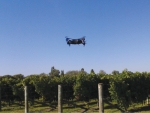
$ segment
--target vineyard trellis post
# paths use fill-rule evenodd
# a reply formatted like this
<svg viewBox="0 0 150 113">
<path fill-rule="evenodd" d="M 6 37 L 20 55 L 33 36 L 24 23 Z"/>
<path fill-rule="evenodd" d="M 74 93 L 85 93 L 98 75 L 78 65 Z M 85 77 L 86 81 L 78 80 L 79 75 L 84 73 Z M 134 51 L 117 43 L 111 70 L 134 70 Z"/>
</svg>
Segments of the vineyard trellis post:
<svg viewBox="0 0 150 113">
<path fill-rule="evenodd" d="M 28 87 L 26 85 L 24 89 L 25 95 L 25 113 L 28 113 L 29 109 L 28 111 Z"/>
<path fill-rule="evenodd" d="M 62 113 L 63 112 L 62 107 L 62 85 L 58 85 L 58 113 Z"/>
<path fill-rule="evenodd" d="M 100 83 L 98 85 L 98 92 L 99 106 L 99 113 L 104 113 L 104 109 L 103 96 L 103 85 L 104 84 Z"/>
<path fill-rule="evenodd" d="M 0 112 L 1 110 L 1 86 L 0 88 Z"/>
<path fill-rule="evenodd" d="M 147 104 L 148 106 L 149 104 L 149 95 L 146 100 Z"/>
</svg>

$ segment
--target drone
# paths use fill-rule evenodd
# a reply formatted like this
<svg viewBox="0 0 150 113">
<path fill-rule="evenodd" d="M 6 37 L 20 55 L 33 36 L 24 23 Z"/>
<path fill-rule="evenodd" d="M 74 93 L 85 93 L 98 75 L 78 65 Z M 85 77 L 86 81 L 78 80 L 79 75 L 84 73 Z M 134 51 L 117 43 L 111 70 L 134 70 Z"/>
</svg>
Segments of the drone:
<svg viewBox="0 0 150 113">
<path fill-rule="evenodd" d="M 82 44 L 85 46 L 86 42 L 85 41 L 85 36 L 84 36 L 80 38 L 76 39 L 68 38 L 66 35 L 65 39 L 66 37 L 66 41 L 69 46 L 72 44 L 79 44 L 77 45 Z"/>
</svg>

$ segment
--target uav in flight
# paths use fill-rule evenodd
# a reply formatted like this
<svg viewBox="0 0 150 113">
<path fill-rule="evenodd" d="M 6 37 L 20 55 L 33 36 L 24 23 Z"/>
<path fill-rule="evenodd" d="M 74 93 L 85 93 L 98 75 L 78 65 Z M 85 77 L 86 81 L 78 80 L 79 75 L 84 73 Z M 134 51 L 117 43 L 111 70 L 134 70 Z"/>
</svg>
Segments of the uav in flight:
<svg viewBox="0 0 150 113">
<path fill-rule="evenodd" d="M 86 42 L 85 41 L 85 36 L 77 39 L 74 39 L 66 37 L 65 36 L 67 44 L 70 46 L 70 44 L 83 44 L 85 47 Z"/>
</svg>

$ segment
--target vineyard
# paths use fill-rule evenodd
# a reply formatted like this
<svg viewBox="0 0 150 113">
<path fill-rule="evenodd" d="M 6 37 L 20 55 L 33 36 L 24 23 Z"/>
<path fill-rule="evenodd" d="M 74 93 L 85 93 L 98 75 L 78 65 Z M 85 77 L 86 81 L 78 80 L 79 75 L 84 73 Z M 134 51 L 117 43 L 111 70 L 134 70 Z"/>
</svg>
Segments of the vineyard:
<svg viewBox="0 0 150 113">
<path fill-rule="evenodd" d="M 35 105 L 37 100 L 41 100 L 39 101 L 43 103 L 43 105 L 47 103 L 49 107 L 54 108 L 58 107 L 57 106 L 58 94 L 58 86 L 60 83 L 63 87 L 63 103 L 67 103 L 69 107 L 70 106 L 71 106 L 75 107 L 73 103 L 70 102 L 77 101 L 84 102 L 88 106 L 89 103 L 94 100 L 97 102 L 98 94 L 98 89 L 97 87 L 98 83 L 103 83 L 103 94 L 105 100 L 111 102 L 115 102 L 118 107 L 119 108 L 124 111 L 128 111 L 128 108 L 137 104 L 143 103 L 149 96 L 150 92 L 150 73 L 144 72 L 141 73 L 139 72 L 134 73 L 126 70 L 127 71 L 122 71 L 122 73 L 118 73 L 108 74 L 103 73 L 95 74 L 96 73 L 92 72 L 89 74 L 82 71 L 72 75 L 70 75 L 64 74 L 55 76 L 57 75 L 52 76 L 49 74 L 30 75 L 25 77 L 21 74 L 10 76 L 12 75 L 8 75 L 0 76 L 0 85 L 1 91 L 0 110 L 4 110 L 5 105 L 10 106 L 14 104 L 14 102 L 17 102 L 20 107 L 24 105 L 24 86 L 28 86 L 28 94 L 29 102 L 30 106 L 31 106 Z"/>
</svg>

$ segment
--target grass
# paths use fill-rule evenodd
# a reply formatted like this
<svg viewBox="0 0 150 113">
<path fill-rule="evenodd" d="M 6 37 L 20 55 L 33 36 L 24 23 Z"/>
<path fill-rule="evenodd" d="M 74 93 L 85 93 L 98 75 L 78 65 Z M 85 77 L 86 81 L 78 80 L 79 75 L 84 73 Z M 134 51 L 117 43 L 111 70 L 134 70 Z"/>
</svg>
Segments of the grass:
<svg viewBox="0 0 150 113">
<path fill-rule="evenodd" d="M 88 104 L 82 101 L 74 101 L 64 102 L 63 107 L 63 112 L 66 113 L 66 112 L 69 113 L 74 113 L 78 112 L 80 113 L 87 112 L 91 113 L 92 112 L 96 113 L 96 112 L 98 113 L 99 112 L 96 100 L 91 100 Z M 39 113 L 58 112 L 57 104 L 58 103 L 54 102 L 50 105 L 49 103 L 44 103 L 44 104 L 40 101 L 35 101 L 34 104 L 35 105 L 29 106 L 29 112 L 32 113 Z M 16 103 L 14 103 L 9 107 L 7 106 L 2 106 L 2 111 L 0 111 L 0 113 L 24 113 L 24 105 L 20 106 Z M 110 113 L 120 113 L 124 111 L 118 107 L 117 106 L 113 101 L 113 103 L 108 101 L 104 101 L 104 112 L 108 113 L 112 112 Z M 150 111 L 150 106 L 146 105 L 142 106 L 142 104 L 135 104 L 135 106 L 133 106 L 129 107 L 129 112 L 136 112 L 149 113 Z M 3 103 L 1 104 L 3 105 Z"/>
</svg>

